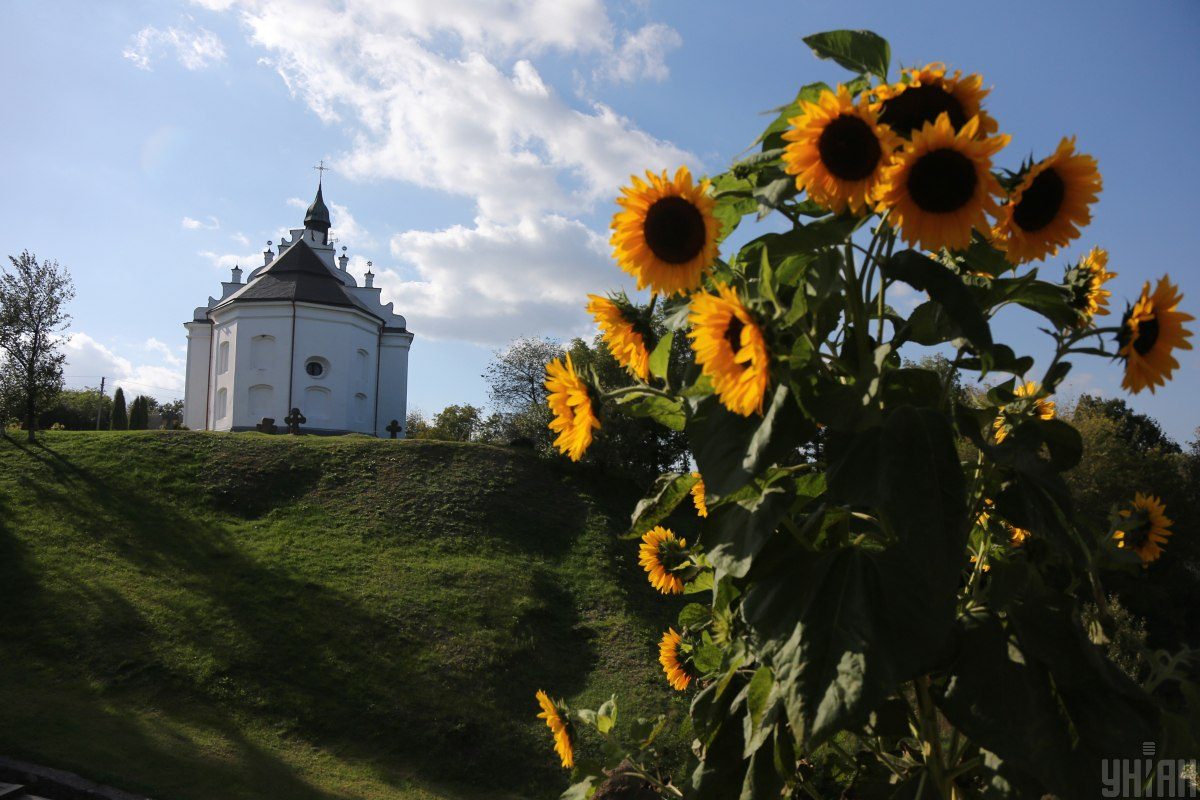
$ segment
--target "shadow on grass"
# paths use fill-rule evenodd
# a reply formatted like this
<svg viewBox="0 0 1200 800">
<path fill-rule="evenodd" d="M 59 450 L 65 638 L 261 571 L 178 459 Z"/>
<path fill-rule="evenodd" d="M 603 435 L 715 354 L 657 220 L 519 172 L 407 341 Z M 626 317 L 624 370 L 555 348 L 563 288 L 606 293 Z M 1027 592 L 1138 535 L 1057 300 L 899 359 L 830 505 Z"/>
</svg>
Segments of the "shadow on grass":
<svg viewBox="0 0 1200 800">
<path fill-rule="evenodd" d="M 10 443 L 30 460 L 20 484 L 71 533 L 90 544 L 91 564 L 55 581 L 29 563 L 28 547 L 8 524 L 0 524 L 0 554 L 4 555 L 6 615 L 22 620 L 31 656 L 61 677 L 100 682 L 103 689 L 84 718 L 102 722 L 123 699 L 161 700 L 181 718 L 212 726 L 204 705 L 267 721 L 283 733 L 353 760 L 380 762 L 434 781 L 460 780 L 467 774 L 486 775 L 490 787 L 527 790 L 556 785 L 561 778 L 545 758 L 545 743 L 528 735 L 533 706 L 529 680 L 566 695 L 580 690 L 595 658 L 571 597 L 550 575 L 536 570 L 530 578 L 535 600 L 519 623 L 521 641 L 485 674 L 468 667 L 429 674 L 428 642 L 420 622 L 373 615 L 354 597 L 288 574 L 283 567 L 257 561 L 242 553 L 222 523 L 198 524 L 152 490 L 109 479 L 41 444 Z M 222 766 L 180 743 L 168 746 L 125 729 L 135 744 L 132 752 L 112 755 L 112 783 L 134 780 L 153 763 L 155 772 L 172 775 L 176 769 L 218 770 L 229 784 L 250 785 L 267 779 L 288 797 L 324 796 L 292 777 L 289 765 L 249 742 L 228 716 L 217 729 L 238 747 L 233 763 Z M 165 618 L 149 620 L 128 598 L 155 603 Z M 133 581 L 114 574 L 122 561 L 136 568 Z M 62 735 L 91 736 L 86 730 Z"/>
</svg>

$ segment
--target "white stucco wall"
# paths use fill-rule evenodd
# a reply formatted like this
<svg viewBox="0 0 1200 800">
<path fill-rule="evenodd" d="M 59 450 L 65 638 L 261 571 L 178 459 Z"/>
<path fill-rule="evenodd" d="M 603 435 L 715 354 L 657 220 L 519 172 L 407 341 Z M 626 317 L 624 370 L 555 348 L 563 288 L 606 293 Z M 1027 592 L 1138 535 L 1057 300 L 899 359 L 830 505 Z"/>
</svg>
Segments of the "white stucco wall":
<svg viewBox="0 0 1200 800">
<path fill-rule="evenodd" d="M 305 427 L 312 430 L 351 431 L 377 435 L 376 421 L 384 416 L 403 420 L 406 407 L 408 334 L 388 334 L 384 352 L 385 364 L 377 365 L 380 321 L 356 309 L 287 302 L 235 303 L 211 313 L 212 353 L 210 369 L 207 338 L 189 337 L 189 389 L 196 397 L 184 410 L 194 427 L 222 431 L 252 429 L 266 416 L 282 427 L 291 407 L 298 407 L 307 419 Z M 381 370 L 390 393 L 386 402 L 380 395 L 377 409 L 376 378 Z M 320 376 L 309 376 L 305 364 L 317 358 L 325 368 Z M 222 348 L 228 345 L 228 368 L 222 371 Z M 198 377 L 193 380 L 193 350 L 196 360 Z M 207 426 L 205 420 L 204 383 L 207 390 Z M 225 391 L 224 416 L 218 396 Z M 189 322 L 189 332 L 202 324 Z"/>
<path fill-rule="evenodd" d="M 413 337 L 411 333 L 397 333 L 383 333 L 380 366 L 380 387 L 376 420 L 376 432 L 379 437 L 388 437 L 387 427 L 394 418 L 403 426 L 406 420 L 407 406 L 407 392 L 408 358 Z"/>
<path fill-rule="evenodd" d="M 187 349 L 185 373 L 185 387 L 183 425 L 194 430 L 201 430 L 205 428 L 208 393 L 208 374 L 209 346 L 211 339 L 211 325 L 207 322 L 193 322 L 184 323 L 187 330 Z"/>
</svg>

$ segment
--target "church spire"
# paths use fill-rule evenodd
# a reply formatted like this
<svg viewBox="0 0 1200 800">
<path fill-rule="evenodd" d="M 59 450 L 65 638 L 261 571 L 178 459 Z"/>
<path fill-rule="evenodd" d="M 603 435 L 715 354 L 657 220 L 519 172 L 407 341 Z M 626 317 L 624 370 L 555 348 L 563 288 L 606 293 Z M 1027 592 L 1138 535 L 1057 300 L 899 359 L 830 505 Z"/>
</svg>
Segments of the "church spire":
<svg viewBox="0 0 1200 800">
<path fill-rule="evenodd" d="M 326 169 L 322 161 L 317 168 L 320 174 L 317 192 L 313 203 L 308 207 L 304 221 L 304 229 L 318 231 L 323 234 L 323 243 L 328 244 L 328 234 L 331 224 L 329 211 L 323 199 L 322 187 L 323 181 L 323 173 Z"/>
</svg>

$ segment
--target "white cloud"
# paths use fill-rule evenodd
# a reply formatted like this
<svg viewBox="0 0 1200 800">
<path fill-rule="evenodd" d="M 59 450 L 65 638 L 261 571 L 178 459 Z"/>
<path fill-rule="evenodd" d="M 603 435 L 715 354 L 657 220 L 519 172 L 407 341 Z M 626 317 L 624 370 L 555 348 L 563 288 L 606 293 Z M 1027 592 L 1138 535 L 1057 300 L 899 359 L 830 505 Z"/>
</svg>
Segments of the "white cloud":
<svg viewBox="0 0 1200 800">
<path fill-rule="evenodd" d="M 261 265 L 263 261 L 263 254 L 259 252 L 249 254 L 229 253 L 220 253 L 205 250 L 197 252 L 199 255 L 209 260 L 216 269 L 227 270 L 235 266 L 240 266 L 247 272 Z"/>
<path fill-rule="evenodd" d="M 184 229 L 193 230 L 205 229 L 206 230 L 214 230 L 219 229 L 220 225 L 219 220 L 214 216 L 207 216 L 207 222 L 186 216 L 182 219 L 181 224 Z"/>
<path fill-rule="evenodd" d="M 659 23 L 650 23 L 633 32 L 626 33 L 620 46 L 596 72 L 598 78 L 618 83 L 630 83 L 645 79 L 661 82 L 667 79 L 669 72 L 665 59 L 668 53 L 682 45 L 682 37 L 672 27 Z"/>
<path fill-rule="evenodd" d="M 471 199 L 475 206 L 475 222 L 434 231 L 409 231 L 391 237 L 392 254 L 406 263 L 399 269 L 376 268 L 377 280 L 418 333 L 495 344 L 521 332 L 567 335 L 583 330 L 585 292 L 602 290 L 616 282 L 604 237 L 578 219 L 612 198 L 631 173 L 690 165 L 699 173 L 703 166 L 687 151 L 644 130 L 614 108 L 592 100 L 562 96 L 538 66 L 539 56 L 554 53 L 553 68 L 617 82 L 668 77 L 664 56 L 682 42 L 675 30 L 655 22 L 628 30 L 614 24 L 602 0 L 305 0 L 196 0 L 211 9 L 236 13 L 267 64 L 278 72 L 289 91 L 322 120 L 350 130 L 351 145 L 333 161 L 340 174 L 352 180 L 397 180 Z M 371 238 L 344 207 L 332 206 L 336 234 L 344 243 L 370 248 Z M 222 266 L 231 266 L 230 255 L 204 254 Z"/>
<path fill-rule="evenodd" d="M 391 238 L 392 255 L 413 267 L 405 272 L 376 267 L 376 285 L 383 287 L 384 300 L 395 300 L 398 310 L 409 315 L 410 326 L 421 335 L 464 340 L 488 345 L 501 344 L 519 335 L 553 333 L 564 335 L 583 332 L 586 294 L 613 284 L 614 274 L 605 240 L 580 222 L 550 214 L 537 220 L 528 219 L 509 225 L 478 219 L 473 227 L 456 226 L 437 232 L 410 231 Z"/>
<path fill-rule="evenodd" d="M 212 32 L 203 28 L 194 30 L 172 27 L 160 29 L 150 25 L 135 33 L 122 55 L 139 69 L 150 70 L 152 61 L 165 52 L 172 52 L 182 66 L 190 70 L 200 70 L 224 60 L 226 53 L 221 40 Z"/>
<path fill-rule="evenodd" d="M 248 247 L 250 244 L 250 239 L 241 232 L 236 232 L 229 237 L 243 247 Z"/>
<path fill-rule="evenodd" d="M 152 339 L 153 345 L 147 344 L 146 350 L 157 353 L 168 363 L 162 364 L 136 362 L 115 352 L 86 333 L 76 332 L 67 338 L 63 346 L 66 357 L 64 373 L 71 387 L 98 386 L 101 376 L 106 378 L 106 392 L 110 395 L 120 385 L 129 400 L 139 394 L 147 394 L 161 401 L 183 399 L 184 379 L 181 359 L 164 344 Z"/>
</svg>

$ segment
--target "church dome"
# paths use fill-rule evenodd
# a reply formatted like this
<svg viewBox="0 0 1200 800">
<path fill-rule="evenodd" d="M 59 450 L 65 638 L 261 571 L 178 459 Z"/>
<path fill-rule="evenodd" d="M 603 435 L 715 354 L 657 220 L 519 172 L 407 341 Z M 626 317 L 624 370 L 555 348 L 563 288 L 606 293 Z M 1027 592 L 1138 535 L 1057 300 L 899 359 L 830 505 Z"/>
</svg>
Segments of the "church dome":
<svg viewBox="0 0 1200 800">
<path fill-rule="evenodd" d="M 304 228 L 328 233 L 331 226 L 330 213 L 323 199 L 322 188 L 320 183 L 314 200 L 307 210 L 304 221 Z"/>
</svg>

